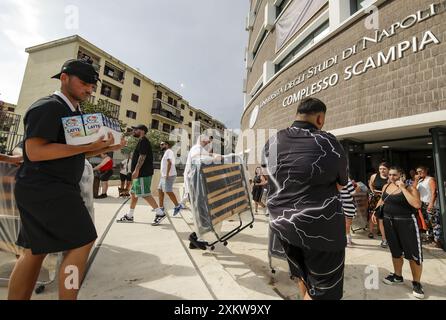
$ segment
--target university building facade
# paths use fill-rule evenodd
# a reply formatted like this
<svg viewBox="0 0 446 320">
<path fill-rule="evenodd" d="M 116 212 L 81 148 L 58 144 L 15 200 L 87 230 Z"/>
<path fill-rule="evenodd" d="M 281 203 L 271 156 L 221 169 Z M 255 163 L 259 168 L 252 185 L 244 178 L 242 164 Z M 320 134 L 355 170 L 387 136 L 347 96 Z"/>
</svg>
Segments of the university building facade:
<svg viewBox="0 0 446 320">
<path fill-rule="evenodd" d="M 242 129 L 283 129 L 290 126 L 294 120 L 299 102 L 308 97 L 316 97 L 325 102 L 328 108 L 327 121 L 324 129 L 334 134 L 342 142 L 349 157 L 351 177 L 364 183 L 383 160 L 399 165 L 407 172 L 419 165 L 427 165 L 438 180 L 443 217 L 446 222 L 446 199 L 445 195 L 446 157 L 446 0 L 253 0 L 247 22 L 249 42 L 246 52 L 245 107 L 241 121 Z"/>
</svg>

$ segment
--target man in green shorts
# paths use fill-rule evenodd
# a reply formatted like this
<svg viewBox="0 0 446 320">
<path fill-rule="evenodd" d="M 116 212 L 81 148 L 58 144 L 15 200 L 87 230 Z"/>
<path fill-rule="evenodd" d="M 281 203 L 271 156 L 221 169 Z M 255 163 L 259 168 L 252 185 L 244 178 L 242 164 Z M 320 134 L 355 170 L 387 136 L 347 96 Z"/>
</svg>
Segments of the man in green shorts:
<svg viewBox="0 0 446 320">
<path fill-rule="evenodd" d="M 166 216 L 165 212 L 160 208 L 151 194 L 151 183 L 154 170 L 153 169 L 153 157 L 152 148 L 150 142 L 146 136 L 148 129 L 145 125 L 139 125 L 132 128 L 134 137 L 139 139 L 139 140 L 133 155 L 131 168 L 132 174 L 131 203 L 129 212 L 116 222 L 121 223 L 134 223 L 134 212 L 139 198 L 142 198 L 147 201 L 150 206 L 155 209 L 156 216 L 160 218 L 156 220 L 162 222 Z"/>
</svg>

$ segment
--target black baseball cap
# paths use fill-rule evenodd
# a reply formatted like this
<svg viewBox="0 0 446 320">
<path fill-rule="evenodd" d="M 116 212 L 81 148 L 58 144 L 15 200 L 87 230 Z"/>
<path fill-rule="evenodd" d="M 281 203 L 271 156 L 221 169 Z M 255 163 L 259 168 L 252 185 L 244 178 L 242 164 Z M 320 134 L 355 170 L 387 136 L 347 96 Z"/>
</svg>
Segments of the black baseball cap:
<svg viewBox="0 0 446 320">
<path fill-rule="evenodd" d="M 94 84 L 101 80 L 99 78 L 99 74 L 93 66 L 93 65 L 83 60 L 72 59 L 65 62 L 63 66 L 60 73 L 52 77 L 52 79 L 60 79 L 62 72 L 67 74 L 76 76 L 83 81 L 87 83 Z"/>
<path fill-rule="evenodd" d="M 137 130 L 142 130 L 146 132 L 147 134 L 148 130 L 147 126 L 140 124 L 142 125 L 132 126 L 132 129 Z"/>
</svg>

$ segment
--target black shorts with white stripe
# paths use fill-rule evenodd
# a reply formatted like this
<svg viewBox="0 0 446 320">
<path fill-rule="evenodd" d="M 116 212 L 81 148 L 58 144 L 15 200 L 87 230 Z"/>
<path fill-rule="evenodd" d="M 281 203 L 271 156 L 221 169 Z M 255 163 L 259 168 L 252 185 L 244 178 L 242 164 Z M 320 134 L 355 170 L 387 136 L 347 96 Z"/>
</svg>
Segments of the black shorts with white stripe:
<svg viewBox="0 0 446 320">
<path fill-rule="evenodd" d="M 385 232 L 391 253 L 393 258 L 397 259 L 403 257 L 408 260 L 414 261 L 419 265 L 421 265 L 423 261 L 423 256 L 420 233 L 417 221 L 415 215 L 404 217 L 391 217 L 386 215 L 384 218 L 384 224 Z"/>
</svg>

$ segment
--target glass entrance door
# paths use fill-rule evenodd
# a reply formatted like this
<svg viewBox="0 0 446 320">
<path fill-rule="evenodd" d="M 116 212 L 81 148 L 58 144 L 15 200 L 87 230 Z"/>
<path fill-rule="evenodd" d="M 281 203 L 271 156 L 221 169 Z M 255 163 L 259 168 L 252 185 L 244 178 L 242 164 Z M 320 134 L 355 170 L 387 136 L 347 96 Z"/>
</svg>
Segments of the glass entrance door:
<svg viewBox="0 0 446 320">
<path fill-rule="evenodd" d="M 446 185 L 446 128 L 437 128 L 431 129 L 431 131 L 433 142 L 433 154 L 437 177 L 439 193 L 439 199 L 441 216 L 441 220 L 443 233 L 443 248 L 446 252 Z"/>
</svg>

